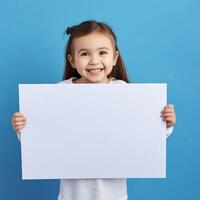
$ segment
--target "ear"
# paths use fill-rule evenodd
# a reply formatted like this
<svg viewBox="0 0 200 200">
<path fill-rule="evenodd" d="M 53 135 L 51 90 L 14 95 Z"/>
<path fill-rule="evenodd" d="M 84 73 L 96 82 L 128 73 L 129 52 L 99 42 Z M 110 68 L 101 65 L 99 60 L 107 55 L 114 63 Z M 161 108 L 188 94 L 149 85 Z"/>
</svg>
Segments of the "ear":
<svg viewBox="0 0 200 200">
<path fill-rule="evenodd" d="M 69 55 L 68 53 L 67 58 L 72 67 L 75 69 L 75 65 L 73 59 L 73 57 L 70 53 Z"/>
<path fill-rule="evenodd" d="M 116 51 L 114 57 L 114 65 L 116 65 L 119 55 L 119 51 Z"/>
</svg>

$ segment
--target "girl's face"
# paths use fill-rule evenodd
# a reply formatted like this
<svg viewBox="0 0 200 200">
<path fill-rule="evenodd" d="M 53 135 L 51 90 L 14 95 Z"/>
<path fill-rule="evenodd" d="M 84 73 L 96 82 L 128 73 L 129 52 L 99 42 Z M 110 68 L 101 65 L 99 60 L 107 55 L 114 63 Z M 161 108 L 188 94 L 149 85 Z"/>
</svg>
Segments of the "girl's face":
<svg viewBox="0 0 200 200">
<path fill-rule="evenodd" d="M 80 83 L 108 83 L 109 81 L 108 76 L 112 70 L 114 65 L 116 65 L 117 60 L 120 53 L 114 50 L 114 46 L 110 38 L 107 36 L 103 34 L 99 33 L 92 33 L 90 34 L 85 36 L 79 37 L 74 39 L 73 43 L 74 55 L 68 55 L 68 59 L 73 68 L 75 68 L 78 72 L 80 75 L 82 77 L 75 82 Z"/>
</svg>

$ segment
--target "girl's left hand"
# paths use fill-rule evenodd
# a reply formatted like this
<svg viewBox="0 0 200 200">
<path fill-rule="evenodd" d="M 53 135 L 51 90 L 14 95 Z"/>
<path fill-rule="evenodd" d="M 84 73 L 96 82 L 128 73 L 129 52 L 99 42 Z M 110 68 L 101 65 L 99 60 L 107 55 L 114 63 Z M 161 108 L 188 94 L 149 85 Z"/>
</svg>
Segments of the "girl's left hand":
<svg viewBox="0 0 200 200">
<path fill-rule="evenodd" d="M 167 104 L 161 112 L 161 116 L 163 119 L 164 122 L 165 120 L 167 124 L 167 128 L 168 128 L 172 126 L 176 123 L 176 116 L 174 108 L 174 106 L 175 105 L 169 104 L 168 105 Z"/>
</svg>

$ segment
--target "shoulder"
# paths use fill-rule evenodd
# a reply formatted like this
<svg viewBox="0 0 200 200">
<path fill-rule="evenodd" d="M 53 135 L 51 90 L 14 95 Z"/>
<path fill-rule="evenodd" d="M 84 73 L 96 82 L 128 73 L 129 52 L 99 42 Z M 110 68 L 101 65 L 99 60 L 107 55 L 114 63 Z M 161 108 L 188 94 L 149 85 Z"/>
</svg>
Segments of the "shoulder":
<svg viewBox="0 0 200 200">
<path fill-rule="evenodd" d="M 128 83 L 123 80 L 117 79 L 116 80 L 113 76 L 112 78 L 111 76 L 110 81 L 109 83 L 112 84 L 126 84 Z"/>
<path fill-rule="evenodd" d="M 75 77 L 71 77 L 70 79 L 64 80 L 60 82 L 57 83 L 59 84 L 73 84 L 73 80 L 77 78 Z"/>
</svg>

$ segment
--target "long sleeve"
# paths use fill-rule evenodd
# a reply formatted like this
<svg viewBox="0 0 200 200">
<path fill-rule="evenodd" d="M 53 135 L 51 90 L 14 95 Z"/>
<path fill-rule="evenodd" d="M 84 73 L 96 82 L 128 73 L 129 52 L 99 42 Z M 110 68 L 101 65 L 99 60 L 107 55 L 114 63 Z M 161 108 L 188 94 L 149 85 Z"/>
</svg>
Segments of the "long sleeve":
<svg viewBox="0 0 200 200">
<path fill-rule="evenodd" d="M 20 143 L 21 141 L 21 137 L 20 133 L 17 133 L 17 137 L 19 141 Z"/>
<path fill-rule="evenodd" d="M 166 135 L 167 138 L 172 134 L 173 130 L 173 126 L 169 127 L 171 128 L 167 128 Z"/>
</svg>

